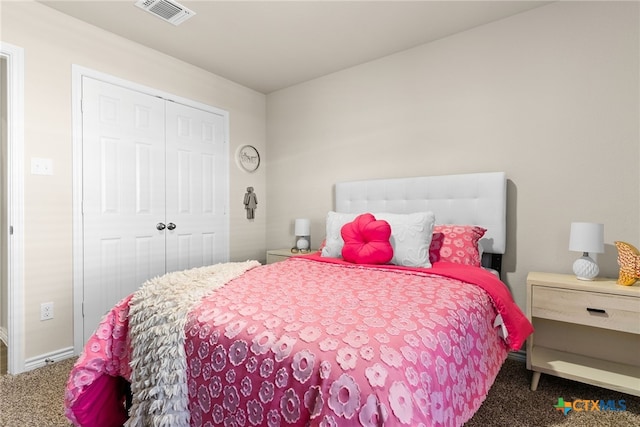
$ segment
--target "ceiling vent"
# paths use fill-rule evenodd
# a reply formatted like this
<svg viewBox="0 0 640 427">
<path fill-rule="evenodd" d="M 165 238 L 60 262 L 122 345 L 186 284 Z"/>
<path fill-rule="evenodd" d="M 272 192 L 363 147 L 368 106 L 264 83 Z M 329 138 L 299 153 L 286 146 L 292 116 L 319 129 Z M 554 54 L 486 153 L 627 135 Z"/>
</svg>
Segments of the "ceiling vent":
<svg viewBox="0 0 640 427">
<path fill-rule="evenodd" d="M 161 19 L 174 25 L 178 25 L 196 14 L 196 13 L 174 1 L 162 0 L 139 0 L 134 4 L 138 7 L 156 16 Z"/>
</svg>

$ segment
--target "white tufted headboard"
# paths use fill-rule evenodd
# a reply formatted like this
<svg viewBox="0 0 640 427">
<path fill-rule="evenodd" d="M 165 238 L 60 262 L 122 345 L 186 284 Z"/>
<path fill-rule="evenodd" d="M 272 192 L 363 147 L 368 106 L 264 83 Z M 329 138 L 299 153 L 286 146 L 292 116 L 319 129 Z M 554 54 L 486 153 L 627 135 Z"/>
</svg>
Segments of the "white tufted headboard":
<svg viewBox="0 0 640 427">
<path fill-rule="evenodd" d="M 502 172 L 436 176 L 372 180 L 337 183 L 335 190 L 336 212 L 353 213 L 375 212 L 406 213 L 431 211 L 435 214 L 436 224 L 466 224 L 483 226 L 487 230 L 480 242 L 485 252 L 491 254 L 504 254 L 506 247 L 506 174 Z"/>
</svg>

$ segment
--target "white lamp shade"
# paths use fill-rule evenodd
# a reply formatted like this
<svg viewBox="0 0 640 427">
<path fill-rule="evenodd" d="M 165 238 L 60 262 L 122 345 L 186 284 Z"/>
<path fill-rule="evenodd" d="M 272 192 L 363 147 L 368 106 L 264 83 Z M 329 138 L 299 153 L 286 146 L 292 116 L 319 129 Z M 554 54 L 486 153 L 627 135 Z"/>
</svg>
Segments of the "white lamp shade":
<svg viewBox="0 0 640 427">
<path fill-rule="evenodd" d="M 569 249 L 571 251 L 594 253 L 604 253 L 604 225 L 599 223 L 573 222 L 571 225 Z"/>
<path fill-rule="evenodd" d="M 310 236 L 310 220 L 308 219 L 296 219 L 295 222 L 295 235 L 298 236 Z"/>
</svg>

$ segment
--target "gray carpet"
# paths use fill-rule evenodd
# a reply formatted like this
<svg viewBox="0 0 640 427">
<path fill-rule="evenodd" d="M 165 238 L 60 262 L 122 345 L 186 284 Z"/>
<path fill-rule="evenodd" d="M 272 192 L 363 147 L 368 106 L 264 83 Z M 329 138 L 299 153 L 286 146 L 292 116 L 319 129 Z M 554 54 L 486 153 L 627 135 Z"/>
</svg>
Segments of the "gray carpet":
<svg viewBox="0 0 640 427">
<path fill-rule="evenodd" d="M 503 367 L 485 402 L 477 413 L 464 427 L 504 426 L 515 427 L 534 426 L 561 427 L 640 427 L 640 398 L 549 376 L 543 374 L 536 392 L 529 391 L 530 373 L 522 362 L 508 359 Z M 70 425 L 63 414 L 63 397 L 67 376 L 75 359 L 71 359 L 16 376 L 0 376 L 0 427 L 53 427 Z M 578 400 L 614 400 L 625 399 L 627 410 L 620 412 L 571 412 L 566 416 L 553 408 L 560 396 L 567 402 Z"/>
<path fill-rule="evenodd" d="M 542 374 L 537 391 L 530 391 L 531 372 L 527 370 L 524 362 L 508 359 L 502 368 L 487 398 L 479 410 L 464 427 L 502 426 L 535 427 L 640 427 L 640 397 L 634 396 Z M 573 402 L 577 400 L 625 400 L 626 411 L 577 412 L 570 411 L 566 416 L 554 408 L 561 396 L 565 402 Z"/>
</svg>

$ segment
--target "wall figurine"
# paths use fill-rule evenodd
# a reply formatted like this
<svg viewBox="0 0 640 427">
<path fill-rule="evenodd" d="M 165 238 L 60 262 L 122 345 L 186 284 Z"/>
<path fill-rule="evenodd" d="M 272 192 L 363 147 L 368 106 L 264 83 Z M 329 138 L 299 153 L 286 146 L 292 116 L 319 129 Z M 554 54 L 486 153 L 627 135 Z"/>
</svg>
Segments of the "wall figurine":
<svg viewBox="0 0 640 427">
<path fill-rule="evenodd" d="M 255 209 L 257 209 L 257 205 L 258 203 L 256 194 L 254 192 L 254 187 L 247 187 L 247 192 L 244 197 L 244 202 L 247 218 L 250 220 L 255 218 Z"/>
</svg>

